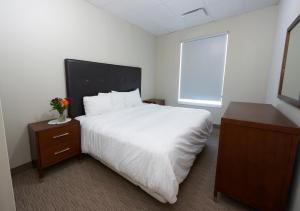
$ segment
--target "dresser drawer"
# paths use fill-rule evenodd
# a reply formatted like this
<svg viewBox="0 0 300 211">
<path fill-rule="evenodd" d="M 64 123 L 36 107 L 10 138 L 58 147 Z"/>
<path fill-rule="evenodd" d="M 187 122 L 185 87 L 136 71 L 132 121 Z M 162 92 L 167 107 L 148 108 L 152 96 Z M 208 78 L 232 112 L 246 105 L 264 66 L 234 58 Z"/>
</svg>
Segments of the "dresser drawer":
<svg viewBox="0 0 300 211">
<path fill-rule="evenodd" d="M 69 140 L 65 140 L 65 141 L 60 142 L 50 147 L 41 149 L 41 165 L 44 167 L 57 163 L 74 155 L 78 154 L 79 148 Z"/>
<path fill-rule="evenodd" d="M 63 127 L 56 128 L 49 130 L 45 131 L 41 131 L 38 136 L 39 136 L 39 146 L 41 151 L 42 151 L 49 148 L 54 147 L 63 143 L 71 145 L 76 144 L 77 141 L 78 143 L 79 138 L 78 129 L 78 125 L 74 124 L 75 125 L 70 125 Z"/>
</svg>

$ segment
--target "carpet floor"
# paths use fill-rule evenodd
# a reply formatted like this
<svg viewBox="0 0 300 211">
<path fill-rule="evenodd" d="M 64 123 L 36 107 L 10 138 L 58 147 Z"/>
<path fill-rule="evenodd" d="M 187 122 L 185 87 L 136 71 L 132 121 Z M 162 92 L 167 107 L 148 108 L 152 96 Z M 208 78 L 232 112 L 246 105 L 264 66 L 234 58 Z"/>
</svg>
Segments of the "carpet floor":
<svg viewBox="0 0 300 211">
<path fill-rule="evenodd" d="M 99 162 L 87 156 L 81 161 L 75 158 L 49 168 L 45 173 L 45 177 L 41 180 L 39 180 L 35 169 L 29 169 L 13 176 L 13 181 L 17 210 L 24 211 L 47 210 L 77 210 L 130 211 L 162 211 L 166 210 L 183 211 L 187 210 L 192 211 L 201 210 L 205 211 L 226 210 L 230 211 L 239 210 L 250 210 L 249 208 L 223 195 L 219 194 L 217 203 L 213 199 L 213 190 L 217 155 L 218 139 L 218 130 L 215 130 L 209 139 L 206 147 L 198 156 L 187 178 L 180 186 L 178 197 L 178 201 L 174 204 L 164 204 L 159 202 L 140 189 Z"/>
</svg>

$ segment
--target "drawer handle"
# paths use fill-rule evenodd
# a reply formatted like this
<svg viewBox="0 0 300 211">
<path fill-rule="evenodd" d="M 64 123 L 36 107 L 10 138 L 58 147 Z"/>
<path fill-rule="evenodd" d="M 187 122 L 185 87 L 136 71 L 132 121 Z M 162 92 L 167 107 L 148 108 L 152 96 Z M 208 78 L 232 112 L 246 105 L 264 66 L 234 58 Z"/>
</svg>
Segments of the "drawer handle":
<svg viewBox="0 0 300 211">
<path fill-rule="evenodd" d="M 64 133 L 64 134 L 53 136 L 53 139 L 55 139 L 65 136 L 69 135 L 69 133 Z"/>
<path fill-rule="evenodd" d="M 66 148 L 60 151 L 55 152 L 54 155 L 57 155 L 67 151 L 71 149 L 70 148 Z"/>
</svg>

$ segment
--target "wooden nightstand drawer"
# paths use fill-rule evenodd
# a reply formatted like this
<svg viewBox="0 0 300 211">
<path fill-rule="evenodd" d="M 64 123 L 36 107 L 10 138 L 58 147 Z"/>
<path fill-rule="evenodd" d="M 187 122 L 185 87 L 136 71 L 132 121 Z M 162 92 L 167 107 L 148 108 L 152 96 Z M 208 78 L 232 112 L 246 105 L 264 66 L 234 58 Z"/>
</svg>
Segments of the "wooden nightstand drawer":
<svg viewBox="0 0 300 211">
<path fill-rule="evenodd" d="M 75 146 L 69 141 L 64 141 L 66 142 L 62 142 L 58 143 L 55 145 L 47 148 L 41 149 L 41 165 L 44 167 L 60 162 L 60 161 L 68 158 L 76 154 L 78 154 L 78 147 L 76 150 L 76 146 Z"/>
<path fill-rule="evenodd" d="M 39 144 L 41 149 L 52 147 L 63 142 L 69 142 L 67 143 L 72 144 L 71 142 L 77 141 L 78 137 L 78 125 L 74 125 L 76 124 L 72 125 L 71 125 L 59 128 L 56 128 L 40 132 L 38 134 L 40 142 Z"/>
</svg>

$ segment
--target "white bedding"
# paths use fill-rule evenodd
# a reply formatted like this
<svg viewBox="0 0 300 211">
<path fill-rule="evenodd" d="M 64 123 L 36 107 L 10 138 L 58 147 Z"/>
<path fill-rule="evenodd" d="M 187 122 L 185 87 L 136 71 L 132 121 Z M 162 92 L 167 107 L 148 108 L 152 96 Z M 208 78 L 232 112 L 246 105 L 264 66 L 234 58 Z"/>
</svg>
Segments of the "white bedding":
<svg viewBox="0 0 300 211">
<path fill-rule="evenodd" d="M 193 109 L 173 107 L 150 104 L 143 104 L 143 105 L 111 112 L 96 116 L 85 116 L 77 117 L 81 124 L 82 138 L 82 152 L 87 153 L 104 163 L 135 184 L 139 186 L 154 197 L 163 202 L 176 203 L 179 185 L 186 177 L 190 169 L 197 154 L 201 152 L 212 129 L 211 116 L 210 112 L 200 109 Z"/>
</svg>

